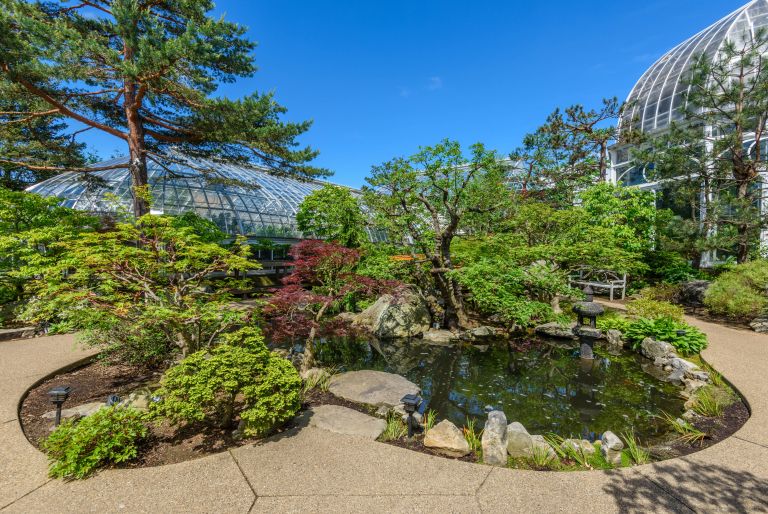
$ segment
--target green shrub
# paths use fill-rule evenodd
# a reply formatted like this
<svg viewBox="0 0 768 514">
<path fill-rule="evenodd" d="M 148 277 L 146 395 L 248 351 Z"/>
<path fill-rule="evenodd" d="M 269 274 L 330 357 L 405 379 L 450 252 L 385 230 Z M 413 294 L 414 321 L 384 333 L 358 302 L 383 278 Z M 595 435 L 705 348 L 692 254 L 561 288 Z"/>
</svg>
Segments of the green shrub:
<svg viewBox="0 0 768 514">
<path fill-rule="evenodd" d="M 618 330 L 624 333 L 632 322 L 627 318 L 617 313 L 610 312 L 605 315 L 597 319 L 597 327 L 604 332 L 611 330 Z"/>
<path fill-rule="evenodd" d="M 671 284 L 661 283 L 653 286 L 649 286 L 642 289 L 640 293 L 641 298 L 652 300 L 674 303 L 680 291 L 681 287 L 679 284 Z"/>
<path fill-rule="evenodd" d="M 628 314 L 641 318 L 655 319 L 660 318 L 668 318 L 682 322 L 684 313 L 683 308 L 666 301 L 659 301 L 642 297 L 632 301 L 627 304 L 627 310 Z"/>
<path fill-rule="evenodd" d="M 642 318 L 630 323 L 623 335 L 632 345 L 633 349 L 638 350 L 645 337 L 650 337 L 656 340 L 668 342 L 674 346 L 677 352 L 683 355 L 692 355 L 700 353 L 707 345 L 706 335 L 698 329 L 685 323 L 668 318 L 662 318 L 652 319 Z M 685 330 L 684 334 L 678 335 L 678 330 Z"/>
<path fill-rule="evenodd" d="M 193 353 L 168 370 L 161 381 L 161 388 L 156 392 L 162 400 L 149 406 L 154 414 L 165 416 L 175 423 L 188 422 L 201 422 L 223 427 L 231 426 L 237 414 L 244 423 L 243 433 L 248 436 L 264 434 L 275 426 L 292 418 L 299 409 L 302 383 L 297 371 L 288 361 L 267 349 L 260 331 L 252 326 L 224 336 L 223 343 L 211 349 Z"/>
<path fill-rule="evenodd" d="M 44 441 L 43 448 L 50 460 L 49 475 L 54 478 L 85 478 L 101 466 L 125 462 L 137 457 L 138 443 L 147 436 L 146 415 L 134 409 L 118 406 L 103 408 L 79 421 L 66 420 Z"/>
<path fill-rule="evenodd" d="M 737 266 L 733 269 L 720 275 L 710 286 L 705 295 L 704 303 L 712 313 L 723 315 L 733 318 L 748 319 L 756 317 L 765 312 L 768 307 L 768 260 L 758 260 Z"/>
</svg>

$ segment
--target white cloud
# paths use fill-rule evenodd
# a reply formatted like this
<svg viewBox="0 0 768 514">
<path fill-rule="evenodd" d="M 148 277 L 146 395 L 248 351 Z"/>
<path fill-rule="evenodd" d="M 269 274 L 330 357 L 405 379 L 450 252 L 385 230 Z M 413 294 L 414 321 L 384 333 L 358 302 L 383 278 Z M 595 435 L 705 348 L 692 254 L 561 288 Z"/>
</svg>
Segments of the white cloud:
<svg viewBox="0 0 768 514">
<path fill-rule="evenodd" d="M 437 76 L 429 77 L 429 81 L 427 87 L 426 85 L 426 89 L 430 91 L 434 91 L 442 88 L 443 86 L 443 81 L 441 77 Z"/>
</svg>

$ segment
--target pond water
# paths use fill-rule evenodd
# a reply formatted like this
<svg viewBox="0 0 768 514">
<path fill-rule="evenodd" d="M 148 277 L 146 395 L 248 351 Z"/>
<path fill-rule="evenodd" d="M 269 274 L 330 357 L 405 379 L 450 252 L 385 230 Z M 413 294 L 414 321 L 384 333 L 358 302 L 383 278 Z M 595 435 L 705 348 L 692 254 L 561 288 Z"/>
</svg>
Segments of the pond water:
<svg viewBox="0 0 768 514">
<path fill-rule="evenodd" d="M 318 340 L 315 351 L 319 364 L 343 371 L 371 369 L 400 374 L 419 385 L 428 408 L 436 411 L 438 420 L 448 419 L 461 427 L 472 417 L 481 427 L 490 409 L 504 410 L 509 421 L 519 421 L 532 433 L 544 434 L 552 432 L 564 437 L 583 437 L 592 439 L 608 429 L 618 433 L 632 430 L 644 441 L 665 433 L 664 425 L 656 416 L 664 411 L 677 416 L 682 413 L 684 401 L 679 394 L 679 388 L 656 379 L 642 370 L 648 361 L 630 352 L 615 357 L 597 348 L 595 361 L 580 360 L 577 349 L 538 339 L 524 339 L 493 342 L 486 350 L 467 345 L 446 347 L 430 346 L 418 340 L 386 342 L 346 339 Z"/>
</svg>

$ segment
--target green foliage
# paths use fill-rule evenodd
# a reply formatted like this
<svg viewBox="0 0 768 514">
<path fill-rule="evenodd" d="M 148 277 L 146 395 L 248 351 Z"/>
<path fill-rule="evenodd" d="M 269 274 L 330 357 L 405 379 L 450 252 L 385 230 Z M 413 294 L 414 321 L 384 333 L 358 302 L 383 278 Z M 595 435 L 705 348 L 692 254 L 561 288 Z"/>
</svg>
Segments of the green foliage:
<svg viewBox="0 0 768 514">
<path fill-rule="evenodd" d="M 299 206 L 296 216 L 297 226 L 306 235 L 333 241 L 350 248 L 357 248 L 368 239 L 365 231 L 366 219 L 362 212 L 358 200 L 354 197 L 349 189 L 331 184 L 327 184 L 321 189 L 314 191 L 306 197 Z"/>
<path fill-rule="evenodd" d="M 469 418 L 462 430 L 464 436 L 470 448 L 470 450 L 477 453 L 480 461 L 482 457 L 482 436 L 483 430 L 477 431 L 476 426 L 476 420 L 473 418 Z"/>
<path fill-rule="evenodd" d="M 397 280 L 408 283 L 418 283 L 418 277 L 428 271 L 428 265 L 412 261 L 394 260 L 393 256 L 398 255 L 409 254 L 410 248 L 401 248 L 382 243 L 374 244 L 368 243 L 361 248 L 362 255 L 356 270 L 356 274 L 379 280 Z"/>
<path fill-rule="evenodd" d="M 44 198 L 38 195 L 20 191 L 13 191 L 0 187 L 0 303 L 20 300 L 29 294 L 28 285 L 34 277 L 38 266 L 54 263 L 61 256 L 60 245 L 77 237 L 79 233 L 97 227 L 96 219 L 78 211 L 58 206 L 59 198 Z"/>
<path fill-rule="evenodd" d="M 645 260 L 649 270 L 648 278 L 663 284 L 677 284 L 701 278 L 701 273 L 694 269 L 688 261 L 678 253 L 670 251 L 652 251 L 647 256 Z"/>
<path fill-rule="evenodd" d="M 765 313 L 768 306 L 768 261 L 762 259 L 739 265 L 717 277 L 707 290 L 704 302 L 711 312 L 734 318 L 750 319 Z"/>
<path fill-rule="evenodd" d="M 180 215 L 172 217 L 172 228 L 178 229 L 189 228 L 193 234 L 200 238 L 201 241 L 208 243 L 220 243 L 228 236 L 213 222 L 204 218 L 191 210 Z"/>
<path fill-rule="evenodd" d="M 668 302 L 649 299 L 641 297 L 641 298 L 627 302 L 627 311 L 629 315 L 647 319 L 668 318 L 682 323 L 684 313 L 683 308 Z"/>
<path fill-rule="evenodd" d="M 85 478 L 99 468 L 106 465 L 123 463 L 136 457 L 138 452 L 138 443 L 147 436 L 146 415 L 133 409 L 117 405 L 109 407 L 104 407 L 91 415 L 79 420 L 65 420 L 43 443 L 43 448 L 50 461 L 49 475 L 54 478 Z"/>
<path fill-rule="evenodd" d="M 661 417 L 668 427 L 679 435 L 678 439 L 692 445 L 696 443 L 700 446 L 708 436 L 706 433 L 698 429 L 687 421 L 680 418 L 676 418 L 665 412 L 662 412 Z"/>
<path fill-rule="evenodd" d="M 646 464 L 650 462 L 650 453 L 640 446 L 640 442 L 636 437 L 634 431 L 631 430 L 621 434 L 627 448 L 626 451 L 633 462 L 638 465 Z"/>
<path fill-rule="evenodd" d="M 640 290 L 639 294 L 641 298 L 658 301 L 674 303 L 678 296 L 680 291 L 680 286 L 676 284 L 659 283 L 653 286 L 646 287 Z"/>
<path fill-rule="evenodd" d="M 597 319 L 597 327 L 601 330 L 605 332 L 609 330 L 618 330 L 623 333 L 627 331 L 631 321 L 622 315 L 614 312 L 609 312 Z"/>
<path fill-rule="evenodd" d="M 387 422 L 386 427 L 382 434 L 380 435 L 379 440 L 384 441 L 392 441 L 401 439 L 407 436 L 408 430 L 407 425 L 402 421 L 402 416 L 394 412 L 390 412 L 387 416 Z"/>
<path fill-rule="evenodd" d="M 713 380 L 713 385 L 709 385 L 699 390 L 695 394 L 695 402 L 693 408 L 694 411 L 703 416 L 712 417 L 722 417 L 725 407 L 736 401 L 735 395 L 728 387 L 722 386 L 715 386 Z"/>
<path fill-rule="evenodd" d="M 668 318 L 662 318 L 650 319 L 642 318 L 632 322 L 624 332 L 624 336 L 632 345 L 635 350 L 639 349 L 643 340 L 647 337 L 667 342 L 674 346 L 677 352 L 686 355 L 694 355 L 700 353 L 707 345 L 706 335 L 697 328 L 676 320 Z M 683 335 L 678 335 L 678 330 L 686 331 Z"/>
<path fill-rule="evenodd" d="M 267 349 L 260 331 L 253 327 L 247 327 L 224 336 L 221 344 L 207 350 L 202 350 L 191 354 L 166 371 L 157 394 L 162 400 L 151 404 L 151 412 L 168 418 L 175 423 L 203 422 L 228 428 L 238 414 L 245 425 L 243 433 L 247 435 L 263 435 L 280 423 L 290 420 L 299 409 L 302 382 L 295 368 L 285 359 Z"/>
<path fill-rule="evenodd" d="M 470 292 L 469 301 L 482 313 L 488 315 L 498 314 L 505 322 L 511 325 L 527 326 L 553 319 L 554 314 L 549 303 L 554 296 L 560 294 L 568 295 L 572 293 L 564 273 L 542 264 L 533 264 L 524 268 L 495 259 L 484 259 L 453 272 L 452 276 Z"/>
<path fill-rule="evenodd" d="M 432 409 L 429 409 L 424 413 L 423 420 L 424 433 L 426 434 L 428 431 L 432 429 L 435 424 L 437 412 Z"/>
<path fill-rule="evenodd" d="M 86 329 L 86 342 L 101 346 L 118 358 L 136 362 L 152 358 L 144 364 L 158 364 L 173 352 L 191 353 L 212 344 L 219 335 L 242 322 L 245 314 L 229 308 L 231 289 L 243 283 L 230 277 L 214 282 L 209 278 L 212 273 L 259 268 L 258 264 L 247 259 L 248 247 L 239 242 L 229 249 L 202 240 L 191 226 L 175 227 L 173 218 L 148 215 L 138 220 L 137 224 L 120 223 L 108 231 L 82 233 L 77 237 L 51 242 L 51 247 L 58 258 L 36 260 L 22 272 L 36 278 L 30 288 L 36 296 L 25 308 L 22 318 L 32 321 L 56 321 L 72 329 Z"/>
</svg>

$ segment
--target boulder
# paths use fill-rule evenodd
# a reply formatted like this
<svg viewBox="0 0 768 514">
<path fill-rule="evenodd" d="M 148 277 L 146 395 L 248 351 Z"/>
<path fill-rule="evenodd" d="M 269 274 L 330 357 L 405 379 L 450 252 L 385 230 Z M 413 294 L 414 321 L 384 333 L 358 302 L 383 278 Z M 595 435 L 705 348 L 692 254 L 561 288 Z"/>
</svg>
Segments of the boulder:
<svg viewBox="0 0 768 514">
<path fill-rule="evenodd" d="M 532 456 L 536 453 L 540 453 L 546 455 L 546 461 L 552 460 L 556 458 L 556 453 L 549 443 L 546 440 L 543 435 L 531 435 L 532 445 L 527 454 L 528 456 Z"/>
<path fill-rule="evenodd" d="M 614 329 L 612 329 L 607 331 L 605 335 L 608 348 L 622 349 L 624 345 L 623 335 L 621 331 Z"/>
<path fill-rule="evenodd" d="M 449 456 L 456 457 L 462 457 L 470 453 L 470 447 L 461 430 L 448 420 L 443 420 L 429 430 L 426 434 L 424 440 L 424 446 L 435 450 L 439 453 Z"/>
<path fill-rule="evenodd" d="M 473 328 L 465 332 L 466 335 L 469 340 L 480 340 L 495 337 L 497 333 L 495 328 L 487 326 L 478 326 L 480 327 Z"/>
<path fill-rule="evenodd" d="M 89 416 L 105 406 L 105 402 L 92 402 L 65 409 L 62 409 L 61 415 L 61 419 L 75 418 L 76 419 Z M 45 419 L 55 419 L 56 415 L 56 410 L 45 412 L 41 417 Z"/>
<path fill-rule="evenodd" d="M 670 382 L 677 385 L 682 385 L 685 374 L 684 370 L 678 369 L 673 369 L 666 378 L 666 381 Z"/>
<path fill-rule="evenodd" d="M 388 410 L 400 405 L 402 397 L 408 394 L 417 394 L 421 391 L 418 386 L 400 375 L 378 371 L 367 370 L 353 371 L 335 375 L 329 380 L 329 391 L 336 396 L 358 403 L 379 407 L 384 407 Z"/>
<path fill-rule="evenodd" d="M 483 459 L 484 463 L 496 466 L 506 466 L 507 462 L 507 422 L 505 414 L 501 411 L 494 410 L 488 413 L 488 417 L 483 432 L 482 439 Z"/>
<path fill-rule="evenodd" d="M 758 333 L 768 333 L 768 316 L 763 316 L 756 318 L 750 322 L 750 326 L 752 330 Z"/>
<path fill-rule="evenodd" d="M 564 449 L 571 449 L 581 453 L 586 456 L 593 455 L 596 451 L 594 445 L 589 441 L 585 439 L 567 439 L 560 445 Z"/>
<path fill-rule="evenodd" d="M 657 341 L 647 336 L 641 343 L 641 353 L 647 358 L 654 360 L 657 358 L 665 358 L 676 357 L 676 353 L 674 347 L 669 343 L 661 341 Z"/>
<path fill-rule="evenodd" d="M 673 369 L 681 370 L 685 373 L 691 372 L 698 369 L 697 365 L 691 362 L 681 358 L 677 357 L 672 358 L 670 363 Z"/>
<path fill-rule="evenodd" d="M 689 393 L 694 393 L 707 385 L 707 381 L 695 380 L 697 379 L 684 378 L 682 381 L 685 387 L 685 391 Z"/>
<path fill-rule="evenodd" d="M 424 342 L 434 346 L 448 346 L 455 342 L 459 341 L 459 336 L 448 330 L 441 330 L 431 329 L 425 332 L 424 332 L 422 337 Z"/>
<path fill-rule="evenodd" d="M 0 341 L 5 341 L 19 339 L 26 339 L 35 337 L 37 332 L 35 326 L 28 326 L 26 327 L 12 328 L 4 329 L 0 329 Z"/>
<path fill-rule="evenodd" d="M 142 411 L 148 411 L 150 402 L 152 396 L 150 392 L 146 391 L 135 391 L 130 393 L 126 399 L 122 403 L 127 407 Z"/>
<path fill-rule="evenodd" d="M 537 334 L 549 337 L 565 339 L 577 339 L 573 332 L 573 328 L 575 327 L 575 323 L 568 325 L 562 325 L 556 322 L 552 322 L 544 324 L 535 327 L 535 331 Z"/>
<path fill-rule="evenodd" d="M 624 444 L 619 437 L 610 431 L 606 431 L 601 438 L 602 443 L 601 446 L 601 452 L 606 461 L 615 466 L 620 466 L 622 462 L 622 451 L 624 448 Z"/>
<path fill-rule="evenodd" d="M 354 324 L 365 329 L 374 335 L 382 339 L 402 338 L 415 337 L 425 332 L 430 328 L 431 318 L 424 299 L 414 291 L 407 290 L 394 295 L 387 294 L 382 296 L 372 305 L 355 317 Z"/>
<path fill-rule="evenodd" d="M 385 420 L 368 415 L 346 407 L 334 405 L 315 406 L 304 412 L 298 421 L 300 426 L 309 426 L 339 434 L 349 435 L 365 439 L 376 440 L 386 428 L 387 424 Z"/>
<path fill-rule="evenodd" d="M 510 457 L 524 457 L 528 455 L 533 443 L 531 436 L 522 424 L 518 422 L 513 422 L 507 426 L 507 451 Z"/>
<path fill-rule="evenodd" d="M 699 369 L 695 369 L 691 370 L 687 370 L 685 373 L 685 377 L 688 379 L 702 382 L 706 383 L 710 382 L 710 377 L 708 372 L 703 371 Z"/>
<path fill-rule="evenodd" d="M 705 294 L 711 283 L 710 281 L 702 280 L 696 280 L 684 283 L 679 286 L 679 290 L 676 296 L 676 302 L 685 306 L 695 308 L 702 307 L 704 303 Z"/>
</svg>

